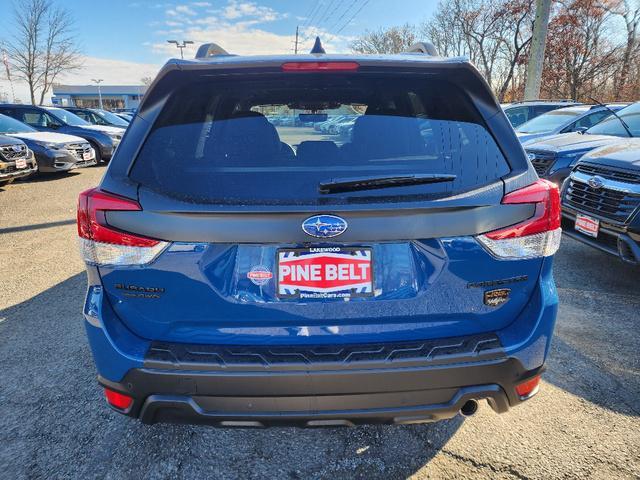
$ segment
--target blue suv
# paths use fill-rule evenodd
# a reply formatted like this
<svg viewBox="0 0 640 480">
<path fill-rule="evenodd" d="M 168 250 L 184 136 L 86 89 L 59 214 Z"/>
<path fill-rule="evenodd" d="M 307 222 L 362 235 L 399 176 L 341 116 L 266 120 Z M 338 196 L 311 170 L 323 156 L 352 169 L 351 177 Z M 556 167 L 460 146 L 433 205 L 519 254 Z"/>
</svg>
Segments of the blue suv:
<svg viewBox="0 0 640 480">
<path fill-rule="evenodd" d="M 170 60 L 162 69 L 141 104 L 99 186 L 81 193 L 78 205 L 78 235 L 89 278 L 83 317 L 106 400 L 114 410 L 147 423 L 184 422 L 231 426 L 299 425 L 308 426 L 425 422 L 474 413 L 483 399 L 499 414 L 536 394 L 553 332 L 558 303 L 551 265 L 561 237 L 558 189 L 538 178 L 486 82 L 469 62 L 417 53 L 382 56 L 313 54 L 290 56 L 233 56 L 212 44 L 202 46 L 195 60 Z M 347 109 L 356 116 L 350 138 L 329 137 L 313 128 L 313 123 L 329 120 Z M 267 119 L 296 115 L 296 124 L 275 126 Z"/>
</svg>

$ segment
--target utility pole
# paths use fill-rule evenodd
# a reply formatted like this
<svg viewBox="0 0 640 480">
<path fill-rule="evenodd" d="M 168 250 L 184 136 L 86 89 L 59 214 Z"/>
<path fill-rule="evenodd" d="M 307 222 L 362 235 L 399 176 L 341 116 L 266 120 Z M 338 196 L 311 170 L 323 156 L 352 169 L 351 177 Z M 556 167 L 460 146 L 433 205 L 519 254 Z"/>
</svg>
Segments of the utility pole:
<svg viewBox="0 0 640 480">
<path fill-rule="evenodd" d="M 294 52 L 297 56 L 298 52 L 299 26 L 297 26 L 296 29 L 295 43 Z"/>
<path fill-rule="evenodd" d="M 92 79 L 92 82 L 96 83 L 98 89 L 99 103 L 99 108 L 102 109 L 103 109 L 103 104 L 102 100 L 100 83 L 104 80 L 102 79 Z"/>
<path fill-rule="evenodd" d="M 524 96 L 524 100 L 533 100 L 539 98 L 540 94 L 541 83 L 545 52 L 547 35 L 551 4 L 551 0 L 536 0 L 536 12 L 532 39 L 531 44 L 530 56 L 527 67 L 526 76 L 526 82 Z"/>
<path fill-rule="evenodd" d="M 176 40 L 167 40 L 167 43 L 173 44 L 177 45 L 176 46 L 180 51 L 181 59 L 184 59 L 183 52 L 184 49 L 187 45 L 195 43 L 193 41 L 185 40 L 181 41 L 183 42 L 181 43 Z"/>
</svg>

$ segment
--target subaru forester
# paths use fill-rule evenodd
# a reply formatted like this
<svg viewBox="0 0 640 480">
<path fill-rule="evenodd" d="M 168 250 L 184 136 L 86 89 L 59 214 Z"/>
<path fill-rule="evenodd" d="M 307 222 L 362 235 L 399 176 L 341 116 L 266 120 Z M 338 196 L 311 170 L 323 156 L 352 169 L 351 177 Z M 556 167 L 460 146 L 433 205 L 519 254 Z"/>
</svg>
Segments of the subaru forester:
<svg viewBox="0 0 640 480">
<path fill-rule="evenodd" d="M 437 57 L 428 47 L 397 55 L 349 55 L 233 56 L 213 44 L 206 44 L 194 60 L 171 60 L 164 66 L 146 94 L 99 186 L 80 194 L 78 208 L 78 231 L 89 282 L 84 308 L 85 326 L 107 401 L 114 410 L 147 423 L 166 422 L 204 423 L 221 426 L 408 424 L 473 414 L 483 399 L 499 414 L 532 397 L 538 390 L 555 323 L 557 296 L 552 275 L 552 259 L 561 239 L 558 187 L 537 177 L 504 113 L 478 71 L 465 59 Z M 316 130 L 313 125 L 346 115 L 355 118 L 349 137 Z"/>
</svg>

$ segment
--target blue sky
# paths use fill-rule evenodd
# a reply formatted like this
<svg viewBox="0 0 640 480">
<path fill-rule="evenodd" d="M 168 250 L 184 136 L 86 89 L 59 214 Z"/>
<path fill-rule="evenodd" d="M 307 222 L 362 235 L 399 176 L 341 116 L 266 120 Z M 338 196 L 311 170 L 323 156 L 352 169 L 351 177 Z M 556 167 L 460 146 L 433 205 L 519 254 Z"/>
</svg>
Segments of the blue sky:
<svg viewBox="0 0 640 480">
<path fill-rule="evenodd" d="M 166 39 L 191 40 L 197 43 L 214 41 L 233 53 L 245 54 L 284 53 L 292 48 L 296 25 L 302 27 L 300 51 L 306 52 L 310 48 L 314 34 L 320 34 L 328 51 L 346 52 L 352 39 L 366 30 L 408 22 L 417 23 L 428 17 L 436 6 L 436 0 L 300 0 L 221 0 L 164 2 L 159 0 L 54 0 L 55 3 L 68 9 L 74 15 L 78 39 L 85 59 L 83 70 L 63 78 L 65 83 L 85 84 L 97 76 L 105 79 L 105 83 L 122 84 L 137 84 L 142 76 L 153 76 L 159 67 L 169 58 L 179 54 L 175 47 L 166 43 Z M 12 1 L 0 0 L 0 18 L 6 19 L 12 16 Z M 0 76 L 0 90 L 6 89 L 6 80 L 3 72 Z M 195 49 L 185 51 L 185 56 L 193 56 Z M 11 31 L 2 31 L 0 38 L 8 36 Z"/>
</svg>

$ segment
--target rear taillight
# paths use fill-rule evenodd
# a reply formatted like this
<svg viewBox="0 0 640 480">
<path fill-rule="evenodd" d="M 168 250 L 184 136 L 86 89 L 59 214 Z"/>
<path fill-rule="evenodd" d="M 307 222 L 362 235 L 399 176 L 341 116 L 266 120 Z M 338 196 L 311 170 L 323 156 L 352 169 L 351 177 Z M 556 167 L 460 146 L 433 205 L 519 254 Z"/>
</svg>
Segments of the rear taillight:
<svg viewBox="0 0 640 480">
<path fill-rule="evenodd" d="M 107 224 L 105 215 L 106 211 L 140 211 L 141 207 L 136 201 L 93 188 L 80 193 L 78 200 L 77 219 L 78 234 L 80 238 L 80 248 L 83 259 L 89 264 L 118 266 L 129 265 L 142 265 L 150 263 L 166 247 L 167 243 L 114 229 Z"/>
<path fill-rule="evenodd" d="M 477 237 L 481 244 L 495 256 L 504 259 L 518 259 L 550 256 L 556 253 L 559 247 L 561 238 L 560 217 L 560 202 L 558 186 L 546 180 L 538 180 L 534 184 L 507 194 L 503 199 L 502 204 L 535 204 L 535 211 L 532 217 L 518 224 L 486 233 Z"/>
</svg>

